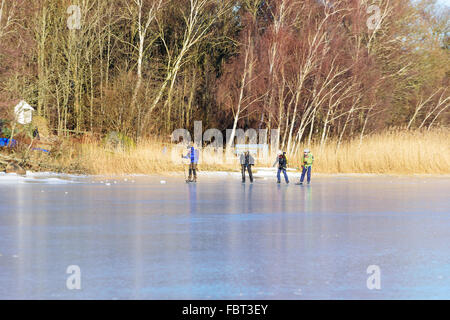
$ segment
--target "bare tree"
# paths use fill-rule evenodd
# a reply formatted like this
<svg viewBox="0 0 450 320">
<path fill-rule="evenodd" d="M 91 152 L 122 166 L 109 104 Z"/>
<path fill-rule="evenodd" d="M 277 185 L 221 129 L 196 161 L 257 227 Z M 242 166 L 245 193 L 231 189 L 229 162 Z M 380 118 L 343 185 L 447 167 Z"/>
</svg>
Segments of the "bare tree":
<svg viewBox="0 0 450 320">
<path fill-rule="evenodd" d="M 182 66 L 186 61 L 187 54 L 200 42 L 207 37 L 208 32 L 216 20 L 227 11 L 231 8 L 228 3 L 220 4 L 212 0 L 189 0 L 189 7 L 188 12 L 183 12 L 183 16 L 185 24 L 185 29 L 181 49 L 175 53 L 169 47 L 165 39 L 163 28 L 159 23 L 160 37 L 168 54 L 167 69 L 166 76 L 157 94 L 146 113 L 145 118 L 148 121 L 149 116 L 159 103 L 168 85 L 167 98 L 164 104 L 163 110 L 167 111 L 167 121 L 170 121 L 172 96 L 175 83 L 178 74 Z M 217 6 L 216 10 L 212 12 L 207 12 L 207 10 L 211 10 L 211 6 Z"/>
<path fill-rule="evenodd" d="M 0 40 L 7 35 L 13 33 L 14 31 L 12 27 L 15 24 L 20 20 L 16 17 L 17 1 L 12 0 L 10 1 L 5 0 L 1 0 L 0 9 Z"/>
<path fill-rule="evenodd" d="M 438 101 L 437 101 L 435 106 L 431 108 L 430 109 L 426 114 L 424 118 L 419 127 L 420 130 L 426 123 L 429 118 L 434 114 L 435 114 L 434 118 L 433 118 L 428 127 L 428 131 L 429 130 L 438 117 L 450 106 L 450 96 L 447 92 L 447 88 L 441 88 L 437 91 L 442 91 Z"/>
<path fill-rule="evenodd" d="M 145 48 L 145 43 L 151 23 L 155 20 L 158 12 L 161 8 L 163 4 L 163 0 L 155 0 L 151 2 L 150 7 L 147 11 L 147 14 L 144 13 L 144 0 L 134 0 L 134 3 L 137 9 L 137 28 L 139 43 L 137 48 L 133 45 L 134 48 L 138 51 L 137 66 L 137 81 L 134 90 L 131 102 L 130 109 L 131 112 L 134 112 L 136 108 L 136 102 L 138 94 L 142 84 L 142 67 Z M 140 119 L 138 119 L 137 134 L 138 138 L 140 135 Z M 132 9 L 126 1 L 131 16 Z"/>
</svg>

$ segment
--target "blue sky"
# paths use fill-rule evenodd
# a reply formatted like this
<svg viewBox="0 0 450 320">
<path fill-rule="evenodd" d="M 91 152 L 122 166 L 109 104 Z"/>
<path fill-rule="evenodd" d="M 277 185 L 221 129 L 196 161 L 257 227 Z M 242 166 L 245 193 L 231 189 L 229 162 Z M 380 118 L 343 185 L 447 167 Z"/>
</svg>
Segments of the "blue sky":
<svg viewBox="0 0 450 320">
<path fill-rule="evenodd" d="M 450 6 L 450 0 L 438 0 L 438 2 L 442 4 L 447 4 L 445 5 Z"/>
</svg>

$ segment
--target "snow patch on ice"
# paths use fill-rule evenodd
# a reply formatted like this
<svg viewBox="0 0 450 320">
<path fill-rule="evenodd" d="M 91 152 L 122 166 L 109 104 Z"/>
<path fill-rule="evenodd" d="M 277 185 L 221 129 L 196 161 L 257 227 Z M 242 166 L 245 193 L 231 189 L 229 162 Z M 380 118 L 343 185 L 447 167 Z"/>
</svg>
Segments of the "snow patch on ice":
<svg viewBox="0 0 450 320">
<path fill-rule="evenodd" d="M 0 172 L 0 184 L 12 184 L 33 183 L 56 184 L 63 184 L 78 183 L 73 179 L 80 176 L 69 175 L 65 174 L 49 173 L 34 173 L 30 171 L 27 171 L 27 174 L 23 176 L 15 173 L 8 173 Z"/>
<path fill-rule="evenodd" d="M 257 178 L 263 178 L 266 180 L 270 177 L 276 177 L 277 173 L 277 168 L 254 167 L 252 168 L 253 176 Z M 242 172 L 238 171 L 232 172 L 216 171 L 201 171 L 197 174 L 200 176 L 209 177 L 240 177 Z M 295 169 L 289 168 L 288 167 L 287 172 L 289 177 L 298 178 L 301 176 L 301 172 Z"/>
</svg>

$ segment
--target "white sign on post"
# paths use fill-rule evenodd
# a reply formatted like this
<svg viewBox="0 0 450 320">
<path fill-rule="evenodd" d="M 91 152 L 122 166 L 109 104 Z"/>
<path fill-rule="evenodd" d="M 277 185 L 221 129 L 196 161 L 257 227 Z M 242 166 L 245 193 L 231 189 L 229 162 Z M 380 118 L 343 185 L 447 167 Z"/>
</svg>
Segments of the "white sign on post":
<svg viewBox="0 0 450 320">
<path fill-rule="evenodd" d="M 15 107 L 15 113 L 16 121 L 20 124 L 26 125 L 32 122 L 32 112 L 35 110 L 30 105 L 23 100 L 20 102 Z"/>
</svg>

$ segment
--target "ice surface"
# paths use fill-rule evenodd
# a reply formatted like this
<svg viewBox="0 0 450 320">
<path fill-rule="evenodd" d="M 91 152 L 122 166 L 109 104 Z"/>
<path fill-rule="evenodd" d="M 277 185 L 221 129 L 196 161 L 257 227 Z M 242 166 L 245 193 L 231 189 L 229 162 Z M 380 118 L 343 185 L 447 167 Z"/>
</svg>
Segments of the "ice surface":
<svg viewBox="0 0 450 320">
<path fill-rule="evenodd" d="M 241 184 L 239 175 L 230 174 L 221 176 L 200 176 L 198 184 L 186 184 L 183 177 L 151 177 L 139 176 L 117 178 L 47 175 L 25 178 L 12 175 L 0 175 L 0 191 L 0 299 L 300 299 L 432 299 L 450 299 L 450 201 L 448 194 L 450 179 L 426 177 L 314 177 L 312 186 L 277 185 L 275 176 L 258 177 L 253 184 Z M 67 269 L 71 264 L 81 267 L 82 291 L 66 289 Z M 381 290 L 367 290 L 367 270 L 371 264 L 381 268 Z M 61 179 L 65 184 L 53 184 L 50 179 Z M 168 183 L 161 185 L 162 178 Z"/>
</svg>

